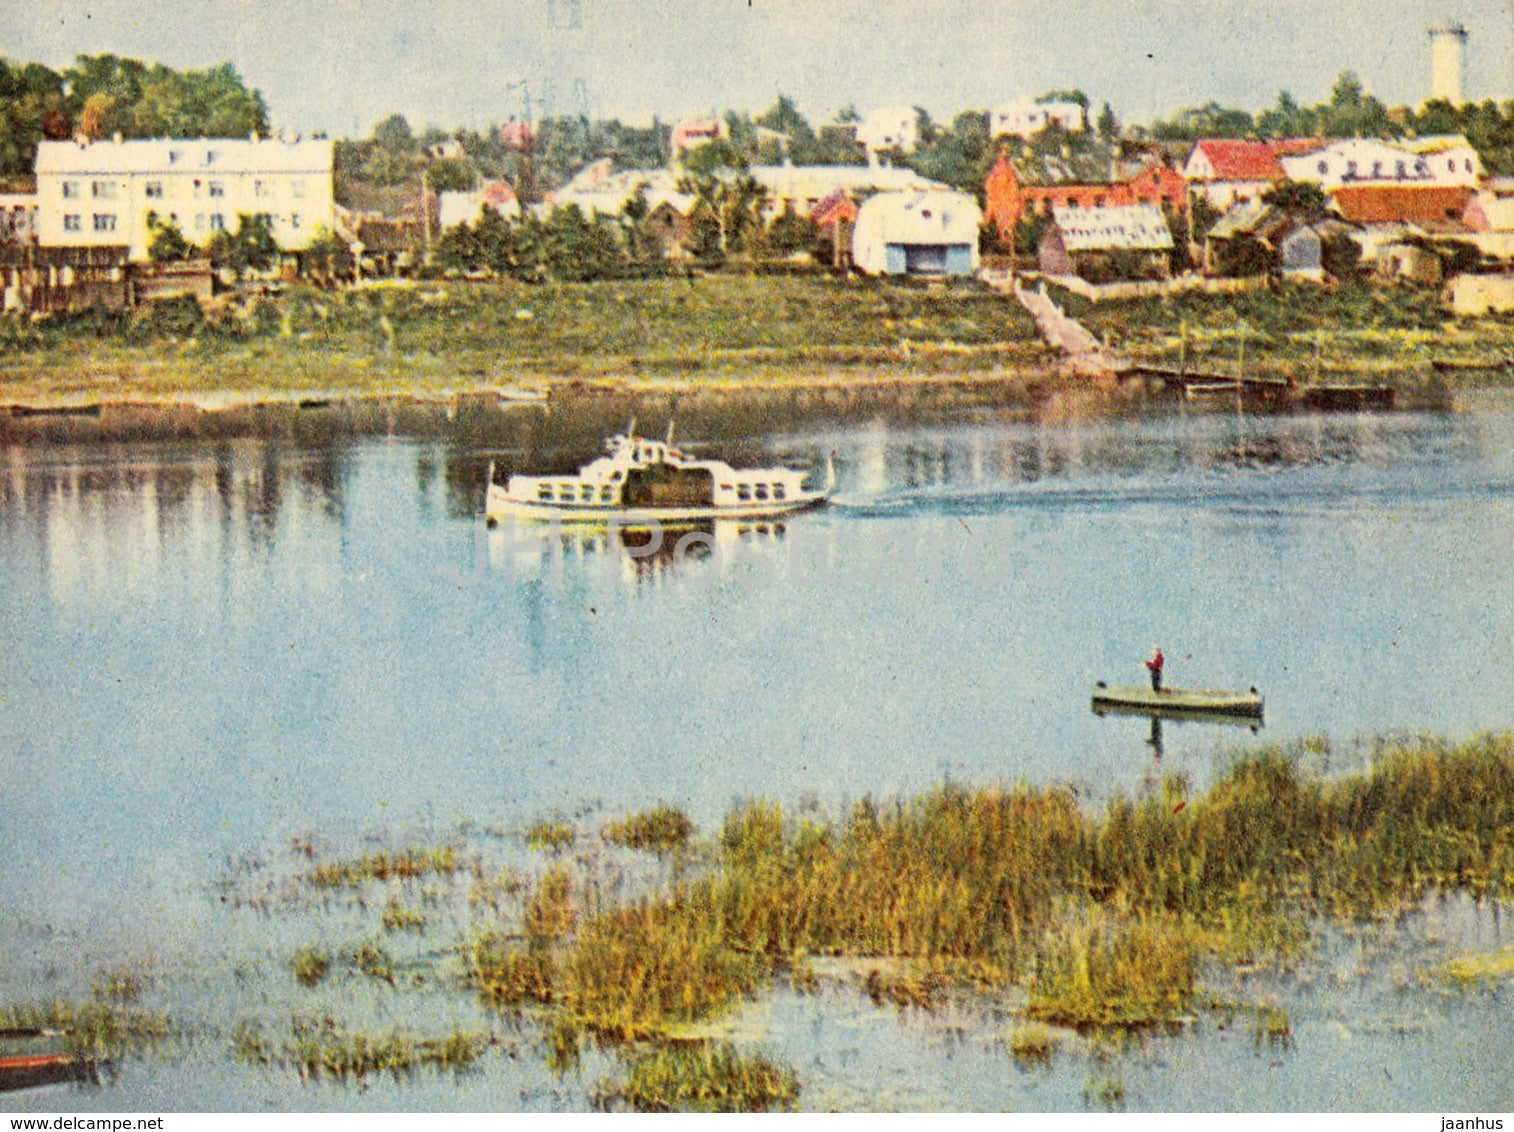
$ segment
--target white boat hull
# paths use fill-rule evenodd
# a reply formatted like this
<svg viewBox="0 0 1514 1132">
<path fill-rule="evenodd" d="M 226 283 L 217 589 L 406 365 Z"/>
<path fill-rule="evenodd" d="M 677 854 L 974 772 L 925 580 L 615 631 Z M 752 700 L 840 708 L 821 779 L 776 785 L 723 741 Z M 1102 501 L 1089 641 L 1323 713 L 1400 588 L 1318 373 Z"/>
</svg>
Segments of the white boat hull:
<svg viewBox="0 0 1514 1132">
<path fill-rule="evenodd" d="M 686 524 L 718 520 L 763 521 L 823 506 L 830 498 L 824 493 L 810 493 L 782 501 L 766 501 L 717 506 L 644 508 L 630 508 L 589 504 L 541 503 L 512 499 L 499 485 L 491 485 L 486 502 L 486 520 L 494 525 L 508 517 L 530 521 L 630 526 Z"/>
</svg>

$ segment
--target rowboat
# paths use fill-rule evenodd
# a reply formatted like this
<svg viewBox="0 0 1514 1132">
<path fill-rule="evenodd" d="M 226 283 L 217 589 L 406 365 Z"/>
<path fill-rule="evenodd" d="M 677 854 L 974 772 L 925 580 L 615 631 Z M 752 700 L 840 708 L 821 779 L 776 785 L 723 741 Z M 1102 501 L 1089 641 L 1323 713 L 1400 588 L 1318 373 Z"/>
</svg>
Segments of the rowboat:
<svg viewBox="0 0 1514 1132">
<path fill-rule="evenodd" d="M 1254 686 L 1246 691 L 1171 688 L 1155 691 L 1146 685 L 1108 685 L 1100 681 L 1093 690 L 1091 707 L 1096 714 L 1115 713 L 1155 715 L 1171 718 L 1202 718 L 1208 716 L 1222 716 L 1260 719 L 1263 713 L 1263 697 Z"/>
<path fill-rule="evenodd" d="M 603 454 L 570 476 L 511 474 L 503 486 L 495 482 L 492 464 L 487 483 L 485 517 L 492 526 L 507 517 L 565 522 L 635 525 L 694 523 L 719 519 L 768 520 L 827 503 L 835 479 L 828 465 L 825 487 L 817 490 L 805 486 L 809 471 L 782 467 L 737 470 L 723 460 L 698 458 L 674 446 L 671 425 L 665 442 L 636 435 L 633 421 L 626 432 L 606 439 Z"/>
<path fill-rule="evenodd" d="M 32 1029 L 0 1029 L 0 1093 L 71 1081 L 88 1079 L 92 1073 L 92 1065 L 77 1053 L 67 1048 L 64 1034 L 56 1031 Z"/>
</svg>

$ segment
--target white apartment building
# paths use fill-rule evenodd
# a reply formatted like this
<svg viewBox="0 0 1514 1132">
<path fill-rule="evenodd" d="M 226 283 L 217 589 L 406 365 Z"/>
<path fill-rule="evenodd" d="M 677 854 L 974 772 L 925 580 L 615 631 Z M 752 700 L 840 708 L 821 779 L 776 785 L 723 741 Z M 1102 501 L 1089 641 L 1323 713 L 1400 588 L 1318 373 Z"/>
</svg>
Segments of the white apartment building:
<svg viewBox="0 0 1514 1132">
<path fill-rule="evenodd" d="M 1279 161 L 1289 180 L 1314 183 L 1328 194 L 1350 185 L 1420 185 L 1442 187 L 1476 187 L 1483 177 L 1481 160 L 1464 139 L 1452 136 L 1393 143 L 1357 138 L 1340 140 L 1309 154 L 1280 157 Z"/>
<path fill-rule="evenodd" d="M 240 214 L 265 216 L 281 250 L 302 251 L 321 228 L 334 228 L 333 143 L 328 140 L 284 140 L 254 136 L 247 139 L 176 139 L 40 142 L 36 159 L 37 237 L 41 246 L 127 246 L 132 260 L 145 260 L 152 235 L 147 222 L 149 213 L 176 224 L 190 242 L 202 246 L 218 231 L 235 232 Z"/>
<path fill-rule="evenodd" d="M 990 114 L 990 133 L 992 137 L 1009 136 L 1030 137 L 1056 122 L 1069 132 L 1082 132 L 1086 127 L 1086 117 L 1084 109 L 1079 103 L 1056 101 L 1041 102 L 1027 97 L 1019 100 L 996 107 Z"/>
</svg>

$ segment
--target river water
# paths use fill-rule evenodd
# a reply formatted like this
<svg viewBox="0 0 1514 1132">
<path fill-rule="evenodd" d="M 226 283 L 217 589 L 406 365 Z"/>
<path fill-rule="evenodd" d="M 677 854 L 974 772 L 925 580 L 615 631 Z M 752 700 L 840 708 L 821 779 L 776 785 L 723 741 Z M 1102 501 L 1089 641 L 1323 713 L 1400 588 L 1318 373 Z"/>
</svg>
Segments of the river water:
<svg viewBox="0 0 1514 1132">
<path fill-rule="evenodd" d="M 837 505 L 783 522 L 668 533 L 660 547 L 623 533 L 480 525 L 485 469 L 570 468 L 593 455 L 593 445 L 372 438 L 6 447 L 0 463 L 0 1004 L 84 993 L 102 970 L 133 962 L 199 973 L 160 986 L 176 1007 L 229 1028 L 242 1005 L 215 973 L 267 962 L 287 940 L 217 906 L 215 885 L 229 869 L 308 835 L 340 846 L 462 828 L 517 830 L 534 819 L 675 803 L 709 830 L 736 799 L 763 796 L 799 807 L 911 795 L 943 781 L 1072 782 L 1093 804 L 1180 770 L 1202 787 L 1239 747 L 1328 735 L 1327 773 L 1365 766 L 1373 736 L 1413 731 L 1457 736 L 1511 725 L 1514 691 L 1514 399 L 1488 394 L 1468 413 L 1256 417 L 1213 412 L 1050 423 L 984 411 L 924 423 L 866 420 L 747 437 L 734 453 L 743 461 L 835 462 Z M 1510 1047 L 1514 1025 L 1491 997 L 1355 1008 L 1313 987 L 1294 1049 L 1258 1052 L 1246 1036 L 1160 1039 L 1125 1055 L 1126 1104 L 1145 1108 L 1514 1107 L 1514 1071 L 1482 1050 Z M 794 1062 L 815 1106 L 1079 1108 L 1088 1065 L 1016 1070 L 989 1037 L 964 1041 L 947 1021 L 898 1017 L 847 991 L 816 1000 L 772 996 L 752 1008 L 774 1048 Z M 288 1092 L 276 1073 L 193 1057 L 128 1062 L 108 1086 L 16 1094 L 32 1108 L 580 1107 L 587 1086 L 509 1074 Z M 1267 700 L 1263 730 L 1095 716 L 1088 709 L 1094 681 L 1139 682 L 1152 644 L 1166 651 L 1170 685 L 1260 688 Z M 1508 927 L 1461 908 L 1464 935 L 1507 943 Z M 1368 1056 L 1372 1090 L 1347 1087 Z"/>
</svg>

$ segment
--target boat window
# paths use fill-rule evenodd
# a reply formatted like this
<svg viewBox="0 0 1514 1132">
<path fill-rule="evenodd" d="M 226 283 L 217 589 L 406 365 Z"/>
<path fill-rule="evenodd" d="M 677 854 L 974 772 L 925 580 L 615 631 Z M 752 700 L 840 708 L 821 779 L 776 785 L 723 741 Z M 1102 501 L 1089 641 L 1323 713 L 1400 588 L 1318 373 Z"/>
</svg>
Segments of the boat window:
<svg viewBox="0 0 1514 1132">
<path fill-rule="evenodd" d="M 574 484 L 558 484 L 558 500 L 564 502 L 572 502 L 576 494 Z"/>
<path fill-rule="evenodd" d="M 613 494 L 611 487 L 600 487 L 599 494 L 599 498 L 601 502 L 612 502 Z"/>
<path fill-rule="evenodd" d="M 743 483 L 738 485 L 737 492 L 739 501 L 749 501 L 751 498 L 751 490 L 748 484 Z"/>
<path fill-rule="evenodd" d="M 773 498 L 780 501 L 786 499 L 786 490 L 784 485 L 776 483 L 773 487 Z"/>
<path fill-rule="evenodd" d="M 543 484 L 538 487 L 537 494 L 538 500 L 549 501 L 553 500 L 553 490 L 550 484 Z"/>
<path fill-rule="evenodd" d="M 590 485 L 583 485 L 580 489 L 580 499 L 587 502 L 594 500 L 595 491 L 594 487 Z"/>
<path fill-rule="evenodd" d="M 755 497 L 759 500 L 766 500 L 768 497 L 768 484 L 757 484 L 755 487 Z"/>
</svg>

